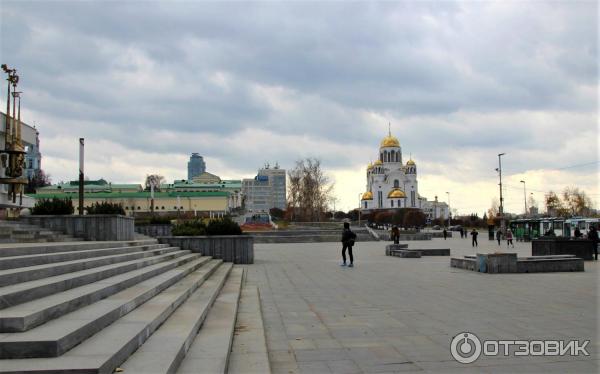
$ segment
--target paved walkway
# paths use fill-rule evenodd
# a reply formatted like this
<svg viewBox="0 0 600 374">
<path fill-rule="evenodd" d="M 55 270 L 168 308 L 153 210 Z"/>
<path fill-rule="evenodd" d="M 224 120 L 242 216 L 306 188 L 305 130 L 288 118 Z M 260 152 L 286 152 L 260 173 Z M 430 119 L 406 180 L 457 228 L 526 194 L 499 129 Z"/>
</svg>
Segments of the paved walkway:
<svg viewBox="0 0 600 374">
<path fill-rule="evenodd" d="M 336 243 L 278 244 L 255 244 L 255 264 L 248 267 L 248 283 L 259 286 L 270 359 L 273 373 L 356 373 L 417 371 L 430 372 L 481 372 L 490 373 L 545 372 L 599 372 L 598 337 L 598 302 L 599 264 L 586 261 L 584 273 L 508 274 L 483 274 L 450 268 L 448 257 L 425 257 L 418 259 L 386 257 L 384 251 L 385 242 L 362 242 L 355 249 L 355 268 L 340 267 L 340 245 Z M 450 354 L 450 341 L 457 333 L 474 332 L 481 340 L 498 339 L 590 339 L 589 357 L 482 357 L 473 364 L 466 365 L 456 362 Z M 469 239 L 452 238 L 409 243 L 410 248 L 450 247 L 454 256 L 474 253 Z M 480 235 L 480 252 L 492 252 L 498 250 L 497 242 L 491 242 Z M 530 255 L 530 244 L 517 242 L 515 250 L 520 255 Z"/>
</svg>

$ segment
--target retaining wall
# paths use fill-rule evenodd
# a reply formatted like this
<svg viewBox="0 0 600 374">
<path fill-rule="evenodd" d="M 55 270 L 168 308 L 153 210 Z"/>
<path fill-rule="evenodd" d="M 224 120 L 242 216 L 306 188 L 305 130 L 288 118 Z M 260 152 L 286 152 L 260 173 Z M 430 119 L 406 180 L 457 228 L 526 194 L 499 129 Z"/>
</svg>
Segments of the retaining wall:
<svg viewBox="0 0 600 374">
<path fill-rule="evenodd" d="M 167 236 L 172 236 L 172 225 L 168 224 L 163 224 L 161 225 L 135 225 L 135 232 L 148 236 L 152 237 Z"/>
<path fill-rule="evenodd" d="M 134 218 L 120 215 L 32 215 L 30 216 L 22 216 L 19 220 L 25 223 L 40 226 L 55 231 L 59 231 L 65 234 L 91 241 L 121 241 L 134 240 Z"/>
<path fill-rule="evenodd" d="M 540 238 L 532 241 L 532 255 L 535 256 L 562 255 L 572 254 L 579 258 L 586 260 L 593 260 L 593 242 L 589 240 L 581 239 L 553 238 Z"/>
<path fill-rule="evenodd" d="M 183 250 L 189 250 L 195 253 L 199 253 L 205 256 L 211 256 L 216 259 L 221 259 L 226 262 L 232 262 L 236 264 L 252 264 L 254 261 L 254 251 L 253 247 L 254 241 L 254 237 L 247 235 L 224 235 L 222 236 L 165 236 L 157 238 L 160 243 L 168 244 L 172 246 L 178 247 Z"/>
</svg>

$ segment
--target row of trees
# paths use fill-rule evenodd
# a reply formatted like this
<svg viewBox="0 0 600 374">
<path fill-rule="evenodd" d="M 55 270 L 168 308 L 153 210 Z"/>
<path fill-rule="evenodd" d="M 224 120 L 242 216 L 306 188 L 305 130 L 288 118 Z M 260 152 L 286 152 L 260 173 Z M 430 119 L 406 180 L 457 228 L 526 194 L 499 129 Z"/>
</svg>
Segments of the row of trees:
<svg viewBox="0 0 600 374">
<path fill-rule="evenodd" d="M 566 187 L 560 195 L 550 190 L 545 196 L 545 204 L 548 215 L 553 216 L 567 217 L 574 216 L 590 216 L 592 212 L 592 208 L 593 204 L 591 200 L 584 191 L 579 190 L 577 187 Z"/>
</svg>

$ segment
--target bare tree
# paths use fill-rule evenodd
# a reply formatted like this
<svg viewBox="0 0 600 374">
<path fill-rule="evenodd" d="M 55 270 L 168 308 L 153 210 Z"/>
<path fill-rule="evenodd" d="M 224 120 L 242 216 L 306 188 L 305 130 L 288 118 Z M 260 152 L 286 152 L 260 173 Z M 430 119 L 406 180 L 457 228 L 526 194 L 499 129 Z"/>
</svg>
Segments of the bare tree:
<svg viewBox="0 0 600 374">
<path fill-rule="evenodd" d="M 580 190 L 576 187 L 566 187 L 562 193 L 563 206 L 568 213 L 573 216 L 580 216 L 589 215 L 590 211 L 592 207 L 592 202 L 585 192 Z"/>
<path fill-rule="evenodd" d="M 329 179 L 324 173 L 322 169 L 320 160 L 313 158 L 296 161 L 296 166 L 288 172 L 289 183 L 288 190 L 288 209 L 291 219 L 295 220 L 312 221 L 321 221 L 331 200 L 333 187 Z"/>
<path fill-rule="evenodd" d="M 161 184 L 165 183 L 166 180 L 164 176 L 156 174 L 151 174 L 146 176 L 145 183 L 145 189 L 148 190 L 154 189 L 154 191 L 160 191 L 160 188 Z"/>
</svg>

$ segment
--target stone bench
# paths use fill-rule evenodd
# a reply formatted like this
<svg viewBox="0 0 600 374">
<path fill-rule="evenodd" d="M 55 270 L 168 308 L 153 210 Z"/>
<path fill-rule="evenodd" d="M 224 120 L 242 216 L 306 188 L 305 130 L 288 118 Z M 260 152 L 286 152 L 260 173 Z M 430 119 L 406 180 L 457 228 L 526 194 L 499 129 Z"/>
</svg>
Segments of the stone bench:
<svg viewBox="0 0 600 374">
<path fill-rule="evenodd" d="M 417 251 L 405 250 L 394 250 L 390 252 L 392 256 L 407 258 L 420 258 L 421 256 L 421 252 Z"/>
<path fill-rule="evenodd" d="M 516 253 L 492 253 L 488 254 L 481 254 L 466 256 L 462 258 L 451 258 L 450 266 L 467 270 L 485 273 L 523 273 L 546 272 L 563 272 L 584 271 L 584 260 L 573 255 L 562 255 L 536 256 L 517 258 Z"/>
<path fill-rule="evenodd" d="M 408 244 L 388 244 L 390 245 L 386 245 L 385 252 L 386 256 L 390 256 L 392 251 L 407 249 L 408 248 Z"/>
<path fill-rule="evenodd" d="M 439 248 L 435 249 L 408 249 L 411 251 L 420 251 L 422 256 L 450 256 L 450 249 L 448 248 Z"/>
</svg>

